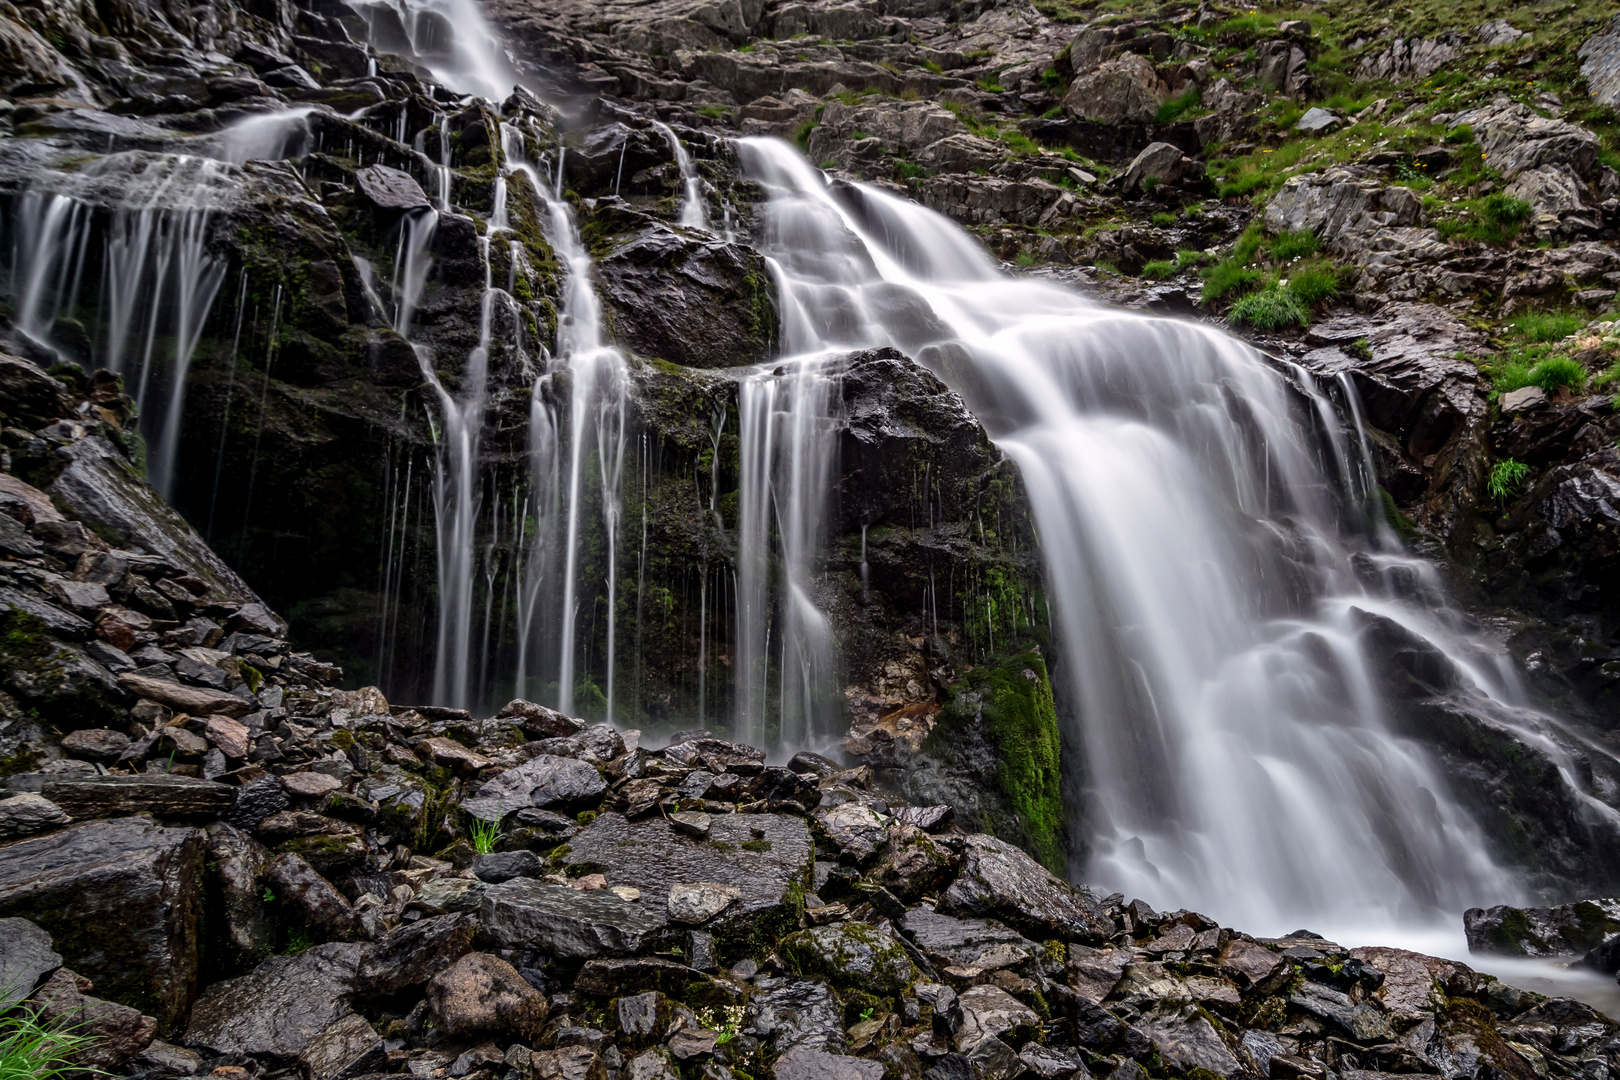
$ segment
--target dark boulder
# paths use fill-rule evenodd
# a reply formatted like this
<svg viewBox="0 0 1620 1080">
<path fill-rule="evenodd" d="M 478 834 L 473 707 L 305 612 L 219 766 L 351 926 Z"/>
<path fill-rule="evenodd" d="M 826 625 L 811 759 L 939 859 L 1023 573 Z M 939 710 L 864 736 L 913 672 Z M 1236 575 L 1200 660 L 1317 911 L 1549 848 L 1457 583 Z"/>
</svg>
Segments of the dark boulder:
<svg viewBox="0 0 1620 1080">
<path fill-rule="evenodd" d="M 157 1026 L 155 1019 L 129 1007 L 89 996 L 90 981 L 64 968 L 56 972 L 32 997 L 30 1005 L 39 1021 L 49 1027 L 64 1027 L 89 1041 L 72 1052 L 73 1062 L 93 1069 L 117 1071 L 152 1042 Z"/>
<path fill-rule="evenodd" d="M 100 993 L 156 1017 L 161 1031 L 185 1015 L 197 990 L 199 924 L 202 906 L 204 835 L 196 829 L 161 827 L 142 817 L 88 823 L 0 847 L 0 916 L 27 917 L 51 934 L 55 948 L 74 969 L 92 979 Z"/>
<path fill-rule="evenodd" d="M 184 1040 L 186 1045 L 216 1054 L 247 1054 L 290 1062 L 335 1021 L 351 1013 L 352 983 L 364 951 L 362 945 L 330 943 L 314 947 L 296 956 L 274 956 L 244 976 L 214 984 L 196 1002 Z"/>
<path fill-rule="evenodd" d="M 1101 941 L 1113 936 L 1114 923 L 1103 915 L 1095 899 L 1059 878 L 1022 851 L 1004 841 L 983 834 L 965 837 L 962 872 L 941 899 L 940 910 L 946 914 L 997 918 L 1041 940 L 1054 936 L 1073 941 Z"/>
<path fill-rule="evenodd" d="M 533 1041 L 546 1019 L 548 1011 L 546 999 L 525 981 L 511 965 L 495 956 L 479 953 L 470 953 L 433 978 L 427 985 L 427 1000 L 443 1031 L 453 1039 L 487 1035 L 507 1036 L 522 1042 Z"/>
<path fill-rule="evenodd" d="M 379 940 L 366 954 L 359 967 L 355 983 L 358 992 L 367 997 L 388 996 L 412 986 L 421 985 L 471 951 L 476 922 L 470 912 L 425 918 L 396 928 Z"/>
<path fill-rule="evenodd" d="M 49 934 L 27 919 L 0 918 L 0 1008 L 8 1008 L 29 996 L 40 983 L 62 967 L 62 957 L 52 949 L 52 941 Z"/>
<path fill-rule="evenodd" d="M 186 776 L 147 773 L 132 776 L 116 775 L 81 777 L 45 782 L 41 793 L 76 819 L 111 818 L 147 813 L 162 817 L 214 816 L 231 807 L 236 799 L 236 789 L 226 785 Z"/>
</svg>

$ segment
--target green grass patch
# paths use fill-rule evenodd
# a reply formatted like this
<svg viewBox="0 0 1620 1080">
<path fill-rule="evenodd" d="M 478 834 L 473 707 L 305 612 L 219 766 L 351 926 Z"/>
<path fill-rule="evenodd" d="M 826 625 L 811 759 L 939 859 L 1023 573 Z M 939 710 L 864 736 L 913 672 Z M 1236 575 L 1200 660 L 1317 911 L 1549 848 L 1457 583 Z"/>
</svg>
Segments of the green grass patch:
<svg viewBox="0 0 1620 1080">
<path fill-rule="evenodd" d="M 1159 124 L 1169 124 L 1181 119 L 1184 114 L 1197 110 L 1202 106 L 1201 92 L 1198 87 L 1193 86 L 1180 95 L 1167 100 L 1159 106 L 1156 119 Z"/>
<path fill-rule="evenodd" d="M 1570 313 L 1536 311 L 1523 313 L 1510 322 L 1516 336 L 1531 343 L 1550 343 L 1560 341 L 1573 334 L 1583 326 L 1585 321 L 1579 316 Z"/>
<path fill-rule="evenodd" d="M 1158 227 L 1170 227 L 1175 225 L 1178 219 L 1176 214 L 1168 212 L 1159 212 L 1151 216 L 1151 223 Z"/>
<path fill-rule="evenodd" d="M 95 1038 L 78 1033 L 73 1025 L 44 1024 L 25 1008 L 0 1018 L 0 1080 L 58 1080 L 69 1076 L 104 1075 L 101 1070 L 80 1066 L 74 1060 L 96 1042 Z"/>
<path fill-rule="evenodd" d="M 1201 293 L 1201 303 L 1210 304 L 1232 296 L 1237 296 L 1257 288 L 1265 279 L 1265 274 L 1258 269 L 1244 266 L 1228 258 L 1210 267 L 1204 273 L 1205 280 Z"/>
<path fill-rule="evenodd" d="M 932 175 L 929 170 L 922 166 L 913 162 L 901 160 L 895 163 L 894 172 L 897 179 L 906 180 L 918 180 Z"/>
<path fill-rule="evenodd" d="M 1289 272 L 1287 290 L 1309 308 L 1339 297 L 1341 283 L 1341 274 L 1338 267 L 1324 260 L 1314 260 L 1300 265 Z"/>
<path fill-rule="evenodd" d="M 1141 276 L 1145 278 L 1158 279 L 1166 278 L 1177 272 L 1179 268 L 1175 260 L 1155 260 L 1144 264 L 1141 271 Z"/>
<path fill-rule="evenodd" d="M 1309 311 L 1299 297 L 1290 290 L 1274 286 L 1241 298 L 1233 306 L 1229 314 L 1230 321 L 1267 331 L 1303 326 L 1309 322 Z"/>
<path fill-rule="evenodd" d="M 1501 192 L 1496 192 L 1482 199 L 1467 200 L 1457 206 L 1462 211 L 1459 216 L 1443 218 L 1434 222 L 1443 239 L 1472 241 L 1498 246 L 1506 244 L 1516 238 L 1524 221 L 1528 218 L 1531 208 L 1528 203 Z"/>
<path fill-rule="evenodd" d="M 1315 254 L 1320 248 L 1320 242 L 1314 233 L 1309 230 L 1298 230 L 1283 233 L 1272 240 L 1268 246 L 1268 251 L 1272 259 L 1285 262 Z"/>
</svg>

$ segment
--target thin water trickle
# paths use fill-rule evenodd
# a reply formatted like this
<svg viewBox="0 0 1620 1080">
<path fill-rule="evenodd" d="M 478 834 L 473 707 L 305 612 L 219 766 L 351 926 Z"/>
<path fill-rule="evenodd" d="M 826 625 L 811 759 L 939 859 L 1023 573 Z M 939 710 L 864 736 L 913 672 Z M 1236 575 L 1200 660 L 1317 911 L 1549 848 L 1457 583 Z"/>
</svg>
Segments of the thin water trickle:
<svg viewBox="0 0 1620 1080">
<path fill-rule="evenodd" d="M 661 122 L 654 122 L 653 126 L 663 134 L 671 147 L 683 182 L 684 196 L 680 209 L 678 222 L 681 226 L 709 231 L 709 224 L 701 180 L 684 145 L 672 128 Z"/>
</svg>

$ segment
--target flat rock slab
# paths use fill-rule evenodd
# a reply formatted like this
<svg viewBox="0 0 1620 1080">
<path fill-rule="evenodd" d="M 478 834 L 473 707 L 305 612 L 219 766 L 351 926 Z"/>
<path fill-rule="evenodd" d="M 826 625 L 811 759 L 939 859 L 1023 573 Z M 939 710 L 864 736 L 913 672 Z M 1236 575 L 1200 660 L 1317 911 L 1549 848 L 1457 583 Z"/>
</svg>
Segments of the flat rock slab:
<svg viewBox="0 0 1620 1080">
<path fill-rule="evenodd" d="M 758 991 L 751 999 L 744 1013 L 742 1032 L 768 1041 L 773 1051 L 783 1054 L 797 1048 L 837 1053 L 847 1049 L 842 1006 L 830 987 L 823 982 L 807 980 L 761 980 L 756 983 Z"/>
<path fill-rule="evenodd" d="M 877 1061 L 827 1053 L 823 1051 L 802 1048 L 788 1051 L 777 1060 L 773 1074 L 776 1080 L 880 1080 L 884 1073 L 883 1063 Z"/>
<path fill-rule="evenodd" d="M 274 956 L 244 976 L 214 984 L 196 1003 L 183 1041 L 189 1046 L 215 1054 L 245 1054 L 291 1061 L 299 1056 L 312 1041 L 336 1021 L 352 1013 L 351 987 L 366 947 L 347 943 L 326 943 L 296 956 Z"/>
<path fill-rule="evenodd" d="M 34 988 L 62 966 L 62 957 L 52 949 L 52 936 L 29 920 L 18 918 L 0 919 L 0 1009 L 8 1009 L 33 992 Z"/>
<path fill-rule="evenodd" d="M 123 689 L 140 697 L 155 701 L 181 712 L 196 716 L 219 714 L 234 718 L 245 715 L 253 710 L 252 704 L 248 701 L 225 692 L 129 673 L 119 676 L 118 683 Z"/>
<path fill-rule="evenodd" d="M 227 785 L 190 777 L 162 774 L 141 774 L 130 776 L 97 776 L 48 781 L 42 786 L 42 794 L 76 819 L 111 818 L 147 813 L 160 817 L 213 816 L 229 810 L 235 802 L 237 789 Z"/>
<path fill-rule="evenodd" d="M 190 1008 L 198 972 L 197 944 L 202 902 L 204 835 L 199 829 L 158 826 L 145 817 L 89 822 L 0 847 L 0 915 L 29 918 L 52 936 L 54 946 L 73 970 L 93 980 L 97 994 L 134 1007 L 156 1018 L 162 1031 Z"/>
<path fill-rule="evenodd" d="M 577 992 L 608 998 L 657 991 L 667 994 L 683 993 L 692 983 L 709 983 L 709 978 L 704 974 L 677 962 L 655 957 L 595 959 L 585 962 L 575 980 L 574 988 Z"/>
<path fill-rule="evenodd" d="M 796 816 L 768 814 L 714 815 L 707 840 L 686 836 L 660 817 L 632 823 L 616 812 L 604 813 L 569 841 L 568 865 L 589 867 L 603 873 L 609 886 L 622 885 L 639 889 L 647 912 L 661 924 L 668 919 L 667 906 L 671 890 L 678 885 L 710 883 L 737 889 L 737 896 L 708 928 L 719 937 L 742 932 L 784 905 L 791 884 L 804 882 L 814 850 L 806 821 Z"/>
<path fill-rule="evenodd" d="M 428 918 L 405 924 L 389 932 L 370 949 L 359 967 L 356 985 L 367 996 L 391 995 L 410 986 L 421 985 L 471 951 L 477 923 L 470 913 L 463 913 Z"/>
<path fill-rule="evenodd" d="M 479 910 L 479 922 L 492 939 L 504 946 L 527 945 L 556 957 L 581 959 L 634 954 L 650 944 L 667 926 L 662 908 L 623 899 L 605 889 L 585 891 L 557 885 L 542 884 L 532 879 L 517 878 L 486 889 Z"/>
<path fill-rule="evenodd" d="M 462 800 L 461 806 L 467 812 L 486 821 L 499 821 L 508 814 L 528 808 L 583 808 L 598 802 L 607 789 L 607 783 L 595 767 L 584 761 L 539 753 L 527 762 L 499 774 L 482 785 L 474 796 Z"/>
<path fill-rule="evenodd" d="M 900 929 L 932 962 L 941 966 L 975 967 L 1000 967 L 1008 964 L 980 962 L 991 958 L 1000 959 L 1022 954 L 1017 963 L 1037 953 L 1040 946 L 1015 931 L 993 920 L 961 919 L 939 914 L 924 906 L 908 910 L 900 924 Z"/>
<path fill-rule="evenodd" d="M 363 195 L 377 208 L 392 211 L 407 211 L 419 209 L 430 209 L 432 205 L 422 188 L 413 177 L 403 171 L 382 165 L 372 165 L 357 170 L 355 176 Z"/>
<path fill-rule="evenodd" d="M 1114 934 L 1113 922 L 1101 915 L 1097 904 L 1070 884 L 1055 876 L 1021 850 L 992 836 L 977 834 L 965 837 L 963 871 L 942 897 L 940 908 L 946 914 L 996 918 L 1041 941 L 1054 936 L 1069 940 L 1103 941 Z"/>
</svg>

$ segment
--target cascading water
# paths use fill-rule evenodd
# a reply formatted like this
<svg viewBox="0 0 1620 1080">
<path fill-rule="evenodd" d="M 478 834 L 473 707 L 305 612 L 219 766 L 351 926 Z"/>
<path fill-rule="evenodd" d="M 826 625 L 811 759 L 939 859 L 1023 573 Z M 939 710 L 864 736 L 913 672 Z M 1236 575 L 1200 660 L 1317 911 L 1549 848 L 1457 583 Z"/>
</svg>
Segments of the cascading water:
<svg viewBox="0 0 1620 1080">
<path fill-rule="evenodd" d="M 1106 309 L 1058 287 L 1002 277 L 968 237 L 938 215 L 863 186 L 833 186 L 783 142 L 744 140 L 747 169 L 767 186 L 766 246 L 779 265 L 785 339 L 801 350 L 892 344 L 910 350 L 965 396 L 1024 474 L 1041 536 L 1063 674 L 1085 753 L 1090 864 L 1073 868 L 1095 884 L 1282 931 L 1304 916 L 1342 925 L 1393 913 L 1412 918 L 1512 895 L 1512 887 L 1423 750 L 1392 733 L 1359 640 L 1367 617 L 1390 619 L 1443 649 L 1488 694 L 1504 694 L 1482 647 L 1452 629 L 1448 615 L 1356 571 L 1368 559 L 1390 580 L 1432 578 L 1432 570 L 1403 554 L 1379 527 L 1361 446 L 1348 443 L 1328 398 L 1303 370 L 1275 367 L 1246 345 L 1204 327 Z"/>
<path fill-rule="evenodd" d="M 674 130 L 662 122 L 654 122 L 654 127 L 664 135 L 672 150 L 683 182 L 684 196 L 677 222 L 682 226 L 708 231 L 710 227 L 705 206 L 702 183 L 687 151 Z"/>
</svg>

